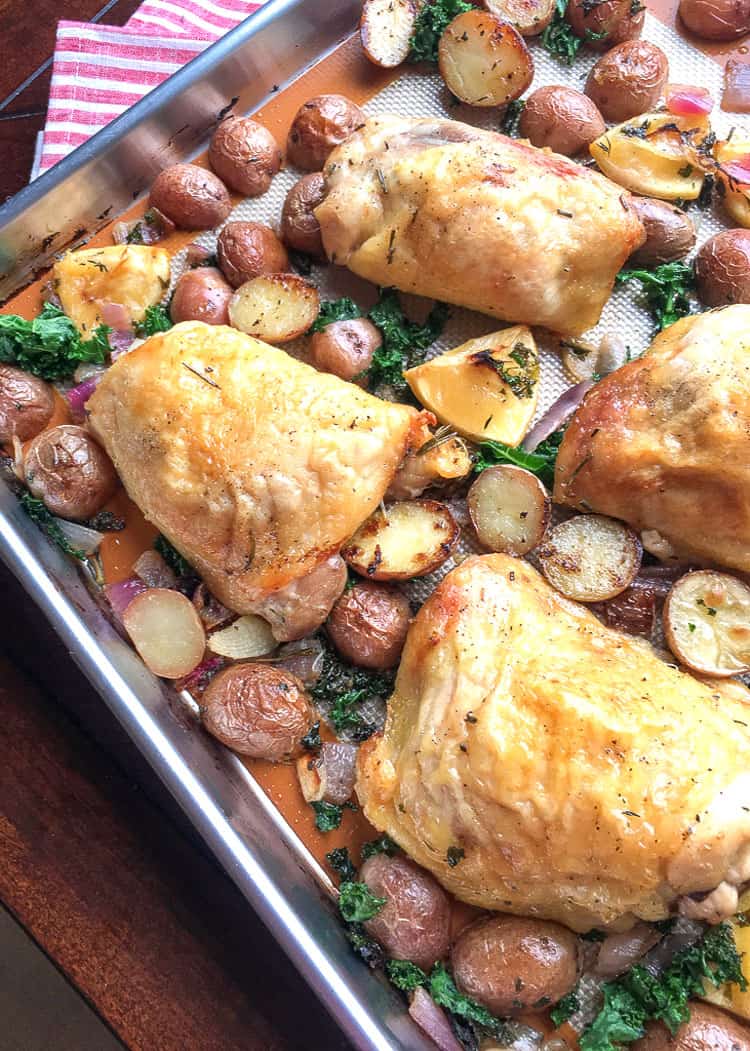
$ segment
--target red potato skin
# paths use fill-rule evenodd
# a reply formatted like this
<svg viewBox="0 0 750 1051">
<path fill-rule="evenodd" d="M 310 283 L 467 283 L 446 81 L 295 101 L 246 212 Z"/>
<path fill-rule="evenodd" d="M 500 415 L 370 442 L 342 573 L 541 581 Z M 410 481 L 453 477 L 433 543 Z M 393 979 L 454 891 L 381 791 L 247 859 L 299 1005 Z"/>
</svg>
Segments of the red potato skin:
<svg viewBox="0 0 750 1051">
<path fill-rule="evenodd" d="M 411 618 L 411 610 L 407 598 L 395 588 L 364 580 L 355 584 L 341 595 L 331 611 L 327 624 L 328 634 L 336 649 L 344 659 L 358 666 L 379 670 L 391 668 L 397 664 L 403 648 Z"/>
<path fill-rule="evenodd" d="M 690 1004 L 690 1019 L 679 1028 L 673 1037 L 662 1023 L 651 1023 L 643 1037 L 631 1045 L 632 1051 L 750 1051 L 750 1030 L 736 1018 L 711 1005 L 697 1001 Z"/>
<path fill-rule="evenodd" d="M 355 103 L 341 95 L 327 94 L 314 97 L 300 107 L 291 125 L 287 141 L 287 156 L 290 163 L 303 170 L 321 171 L 331 151 L 365 123 L 364 113 Z"/>
<path fill-rule="evenodd" d="M 597 106 L 603 117 L 610 122 L 619 123 L 652 110 L 659 100 L 669 75 L 669 65 L 667 55 L 658 47 L 646 40 L 630 40 L 615 46 L 599 59 L 590 71 L 584 92 Z"/>
<path fill-rule="evenodd" d="M 154 181 L 150 196 L 150 204 L 161 212 L 178 227 L 191 230 L 210 229 L 222 222 L 228 217 L 231 209 L 231 199 L 224 183 L 212 172 L 193 164 L 177 164 L 163 170 Z"/>
<path fill-rule="evenodd" d="M 34 497 L 42 499 L 49 511 L 62 518 L 83 521 L 93 516 L 115 492 L 119 482 L 114 466 L 105 452 L 83 427 L 64 424 L 42 432 L 27 447 L 24 454 L 24 473 L 28 487 Z"/>
<path fill-rule="evenodd" d="M 232 288 L 217 268 L 201 267 L 184 273 L 177 282 L 170 306 L 170 317 L 175 324 L 185 321 L 199 321 L 213 325 L 229 325 L 228 305 L 233 293 Z"/>
<path fill-rule="evenodd" d="M 248 117 L 228 117 L 218 127 L 211 140 L 208 157 L 212 170 L 232 189 L 248 197 L 259 196 L 267 191 L 275 174 L 280 170 L 283 158 L 282 152 L 271 132 L 262 125 Z"/>
<path fill-rule="evenodd" d="M 710 238 L 700 249 L 695 261 L 695 270 L 698 296 L 706 307 L 720 307 L 736 303 L 750 303 L 750 230 L 742 229 L 724 230 Z"/>
<path fill-rule="evenodd" d="M 371 363 L 374 353 L 382 344 L 382 335 L 375 325 L 366 318 L 358 318 L 349 320 L 332 322 L 321 331 L 314 333 L 310 340 L 309 350 L 311 363 L 320 371 L 332 373 L 340 378 L 367 387 L 367 377 L 362 375 Z"/>
<path fill-rule="evenodd" d="M 681 0 L 678 10 L 680 18 L 686 27 L 697 36 L 707 40 L 724 41 L 734 40 L 750 31 L 750 0 Z"/>
<path fill-rule="evenodd" d="M 556 153 L 571 157 L 580 153 L 605 132 L 606 126 L 603 118 L 593 101 L 583 94 L 569 87 L 560 85 L 550 85 L 538 89 L 529 96 L 520 118 L 519 129 L 521 137 L 528 138 L 532 145 L 540 148 L 547 147 Z"/>
<path fill-rule="evenodd" d="M 306 174 L 290 189 L 283 206 L 281 220 L 281 237 L 288 248 L 308 254 L 319 260 L 325 260 L 326 256 L 322 241 L 321 229 L 314 210 L 324 200 L 326 193 L 324 177 L 320 172 Z"/>
<path fill-rule="evenodd" d="M 43 380 L 8 364 L 0 364 L 0 443 L 9 443 L 15 437 L 24 442 L 36 436 L 46 427 L 54 413 L 55 401 L 52 387 Z"/>
<path fill-rule="evenodd" d="M 630 205 L 640 219 L 646 232 L 646 242 L 629 257 L 629 265 L 650 267 L 684 258 L 693 247 L 696 239 L 695 227 L 692 220 L 685 212 L 668 202 L 652 198 L 631 196 Z"/>
<path fill-rule="evenodd" d="M 235 221 L 227 224 L 220 233 L 217 242 L 217 253 L 220 267 L 227 280 L 235 288 L 258 276 L 289 271 L 289 259 L 286 249 L 271 228 L 261 223 L 248 221 Z"/>
</svg>

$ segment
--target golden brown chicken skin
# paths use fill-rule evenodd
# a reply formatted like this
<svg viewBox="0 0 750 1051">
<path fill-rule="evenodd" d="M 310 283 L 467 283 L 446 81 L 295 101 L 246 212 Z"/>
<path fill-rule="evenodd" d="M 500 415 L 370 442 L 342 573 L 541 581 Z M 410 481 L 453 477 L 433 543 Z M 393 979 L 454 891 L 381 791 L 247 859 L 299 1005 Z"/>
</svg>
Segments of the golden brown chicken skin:
<svg viewBox="0 0 750 1051">
<path fill-rule="evenodd" d="M 556 154 L 492 132 L 441 119 L 413 119 L 383 116 L 371 119 L 331 154 L 324 170 L 328 195 L 316 211 L 328 257 L 370 281 L 467 307 L 504 320 L 545 326 L 560 332 L 579 334 L 597 322 L 619 269 L 645 236 L 641 222 L 629 205 L 630 195 L 605 177 Z"/>
<path fill-rule="evenodd" d="M 311 368 L 279 350 L 227 327 L 188 321 L 154 337 L 113 363 L 88 403 L 91 428 L 112 459 L 131 499 L 196 569 L 217 599 L 240 614 L 262 609 L 266 599 L 322 567 L 379 504 L 416 433 L 421 445 L 426 414 L 378 399 L 357 386 Z"/>
<path fill-rule="evenodd" d="M 747 571 L 750 567 L 750 305 L 737 305 L 680 320 L 660 334 L 643 356 L 607 376 L 591 391 L 568 427 L 557 458 L 554 497 L 557 502 L 618 517 L 641 530 L 654 530 L 677 555 Z"/>
<path fill-rule="evenodd" d="M 366 743 L 360 751 L 357 793 L 369 821 L 392 837 L 460 899 L 484 908 L 555 919 L 576 929 L 665 918 L 681 896 L 750 878 L 750 736 L 747 729 L 749 692 L 737 683 L 707 684 L 661 661 L 646 643 L 604 627 L 588 610 L 563 598 L 527 563 L 502 554 L 469 558 L 446 577 L 420 611 L 409 632 L 383 735 Z M 450 847 L 465 851 L 462 860 L 452 867 L 447 859 Z"/>
</svg>

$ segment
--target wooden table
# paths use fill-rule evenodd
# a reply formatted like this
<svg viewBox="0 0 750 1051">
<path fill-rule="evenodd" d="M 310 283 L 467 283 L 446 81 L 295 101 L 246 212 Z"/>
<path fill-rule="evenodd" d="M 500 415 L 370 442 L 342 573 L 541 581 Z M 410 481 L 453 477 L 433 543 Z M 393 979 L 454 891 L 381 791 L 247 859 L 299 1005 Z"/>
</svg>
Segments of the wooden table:
<svg viewBox="0 0 750 1051">
<path fill-rule="evenodd" d="M 0 569 L 0 900 L 131 1050 L 136 1051 L 280 1051 L 299 1048 L 344 1051 L 349 1045 L 247 904 L 206 851 L 14 580 Z M 131 0 L 0 0 L 0 38 L 4 42 L 0 79 L 0 202 L 26 184 L 33 156 L 35 135 L 43 126 L 56 19 L 65 18 L 124 23 L 139 3 Z"/>
</svg>

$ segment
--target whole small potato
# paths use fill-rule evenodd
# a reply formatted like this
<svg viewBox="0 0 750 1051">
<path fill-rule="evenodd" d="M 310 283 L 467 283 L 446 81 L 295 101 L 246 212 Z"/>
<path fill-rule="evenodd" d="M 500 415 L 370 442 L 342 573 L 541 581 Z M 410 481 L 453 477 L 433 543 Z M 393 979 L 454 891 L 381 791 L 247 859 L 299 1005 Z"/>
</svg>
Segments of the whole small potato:
<svg viewBox="0 0 750 1051">
<path fill-rule="evenodd" d="M 325 259 L 325 253 L 322 241 L 320 226 L 313 210 L 323 201 L 326 193 L 324 179 L 321 173 L 315 172 L 304 176 L 291 188 L 284 202 L 281 219 L 281 237 L 285 244 L 291 249 L 308 254 L 318 259 Z"/>
<path fill-rule="evenodd" d="M 360 375 L 371 365 L 374 353 L 382 344 L 382 336 L 378 328 L 365 317 L 350 320 L 330 322 L 323 330 L 312 335 L 309 347 L 311 363 L 320 371 L 332 373 L 342 379 L 365 385 L 367 380 Z"/>
<path fill-rule="evenodd" d="M 267 191 L 275 174 L 280 170 L 282 162 L 282 152 L 272 134 L 265 127 L 249 117 L 234 116 L 226 119 L 216 129 L 210 143 L 208 157 L 212 170 L 232 189 L 248 197 L 259 196 Z"/>
<path fill-rule="evenodd" d="M 695 262 L 696 285 L 699 299 L 706 307 L 719 307 L 737 303 L 750 303 L 750 230 L 742 229 L 724 230 L 707 240 L 698 252 Z"/>
<path fill-rule="evenodd" d="M 176 284 L 170 307 L 170 317 L 175 324 L 185 321 L 199 321 L 214 325 L 229 325 L 228 304 L 233 294 L 231 287 L 217 268 L 209 267 L 202 267 L 184 272 Z"/>
<path fill-rule="evenodd" d="M 605 132 L 606 125 L 595 104 L 581 92 L 566 86 L 554 85 L 539 88 L 528 97 L 520 118 L 519 129 L 521 137 L 528 138 L 533 145 L 540 148 L 547 147 L 557 153 L 572 157 L 586 149 L 591 143 Z"/>
<path fill-rule="evenodd" d="M 460 990 L 499 1016 L 513 1016 L 527 1010 L 542 1010 L 570 992 L 577 981 L 579 969 L 579 946 L 577 937 L 568 929 L 553 922 L 500 914 L 493 914 L 474 923 L 465 929 L 454 944 L 451 955 L 454 978 Z"/>
<path fill-rule="evenodd" d="M 229 222 L 221 231 L 217 241 L 217 252 L 219 264 L 223 273 L 232 286 L 236 288 L 248 281 L 261 275 L 285 272 L 289 270 L 289 261 L 286 249 L 272 229 L 268 226 L 257 222 L 243 221 Z"/>
<path fill-rule="evenodd" d="M 698 36 L 710 40 L 732 40 L 750 31 L 750 0 L 680 0 L 678 11 L 685 26 Z"/>
<path fill-rule="evenodd" d="M 308 696 L 301 681 L 290 673 L 266 664 L 242 663 L 221 670 L 210 683 L 202 697 L 202 719 L 205 728 L 226 746 L 241 755 L 273 761 L 290 759 L 301 751 L 300 742 L 312 725 L 312 710 Z"/>
<path fill-rule="evenodd" d="M 150 192 L 150 204 L 161 212 L 178 227 L 196 230 L 213 228 L 226 219 L 231 209 L 231 200 L 225 184 L 212 172 L 193 164 L 182 163 L 166 168 L 157 177 Z"/>
<path fill-rule="evenodd" d="M 108 456 L 89 433 L 79 426 L 64 424 L 44 431 L 35 438 L 25 450 L 23 464 L 26 481 L 32 495 L 42 500 L 50 512 L 63 518 L 75 520 L 85 520 L 93 516 L 113 494 L 118 484 L 118 477 Z"/>
<path fill-rule="evenodd" d="M 381 670 L 392 668 L 398 663 L 411 619 L 410 605 L 406 597 L 394 587 L 363 580 L 342 593 L 332 610 L 327 621 L 328 635 L 339 654 L 346 660 L 358 666 Z"/>
<path fill-rule="evenodd" d="M 646 242 L 629 257 L 629 265 L 648 267 L 683 259 L 694 246 L 696 237 L 694 224 L 686 213 L 668 202 L 653 198 L 631 196 L 629 204 L 641 221 L 646 231 Z"/>
<path fill-rule="evenodd" d="M 43 380 L 9 364 L 0 364 L 0 443 L 10 443 L 14 436 L 24 442 L 34 437 L 47 426 L 54 412 L 55 402 L 52 387 Z"/>
<path fill-rule="evenodd" d="M 300 108 L 295 116 L 289 131 L 287 143 L 287 157 L 292 164 L 301 169 L 311 171 L 321 171 L 331 151 L 365 122 L 365 115 L 357 105 L 343 96 L 335 94 L 324 94 L 311 99 Z"/>
<path fill-rule="evenodd" d="M 566 16 L 575 34 L 586 41 L 591 48 L 604 51 L 623 42 L 640 37 L 643 27 L 646 8 L 631 0 L 608 0 L 592 5 L 586 0 L 569 0 Z"/>
<path fill-rule="evenodd" d="M 709 1004 L 693 1001 L 690 1005 L 690 1017 L 673 1036 L 661 1022 L 649 1023 L 645 1035 L 631 1045 L 632 1051 L 750 1051 L 750 1031 L 740 1020 Z"/>
<path fill-rule="evenodd" d="M 426 971 L 447 955 L 450 942 L 450 904 L 447 895 L 434 878 L 410 859 L 400 854 L 393 857 L 379 853 L 367 859 L 360 869 L 359 879 L 366 884 L 375 896 L 387 899 L 386 903 L 375 916 L 364 924 L 367 933 L 381 944 L 390 957 L 413 962 Z"/>
<path fill-rule="evenodd" d="M 598 60 L 590 71 L 585 88 L 585 93 L 597 106 L 606 120 L 618 123 L 653 109 L 661 96 L 669 74 L 669 65 L 667 56 L 659 47 L 645 40 L 631 40 L 615 46 Z"/>
</svg>

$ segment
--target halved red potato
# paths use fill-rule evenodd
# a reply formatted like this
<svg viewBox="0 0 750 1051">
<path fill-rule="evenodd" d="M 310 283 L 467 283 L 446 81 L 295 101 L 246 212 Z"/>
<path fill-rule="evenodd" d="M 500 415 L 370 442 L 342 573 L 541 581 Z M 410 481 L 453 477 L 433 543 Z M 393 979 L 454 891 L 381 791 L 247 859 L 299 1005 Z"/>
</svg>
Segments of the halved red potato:
<svg viewBox="0 0 750 1051">
<path fill-rule="evenodd" d="M 230 301 L 228 309 L 230 324 L 244 333 L 273 344 L 290 342 L 308 330 L 318 316 L 320 301 L 317 289 L 297 274 L 289 273 L 278 273 L 260 276 L 244 283 L 239 287 Z"/>
<path fill-rule="evenodd" d="M 480 543 L 490 551 L 522 556 L 534 549 L 542 540 L 548 524 L 551 504 L 549 496 L 542 482 L 528 470 L 512 465 L 498 465 L 484 470 L 472 484 L 467 495 L 467 504 L 470 517 Z"/>
<path fill-rule="evenodd" d="M 446 85 L 453 95 L 467 104 L 479 107 L 502 106 L 519 97 L 531 83 L 534 70 L 531 54 L 520 33 L 510 24 L 490 13 L 474 9 L 458 15 L 443 32 L 438 46 L 438 67 Z"/>
<path fill-rule="evenodd" d="M 750 587 L 732 575 L 708 570 L 698 570 L 686 574 L 674 584 L 668 596 L 663 613 L 665 634 L 668 645 L 677 658 L 694 671 L 717 677 L 728 677 L 750 670 Z"/>
<path fill-rule="evenodd" d="M 360 33 L 362 45 L 366 56 L 375 64 L 384 68 L 393 68 L 405 61 L 409 54 L 411 37 L 414 31 L 418 10 L 418 6 L 415 0 L 364 0 L 360 23 Z"/>
<path fill-rule="evenodd" d="M 447 507 L 442 503 L 431 500 L 407 500 L 392 504 L 384 511 L 379 509 L 362 525 L 341 551 L 342 557 L 355 571 L 371 580 L 405 580 L 425 575 L 439 567 L 449 556 L 459 537 L 459 528 Z"/>
<path fill-rule="evenodd" d="M 197 612 L 188 598 L 179 591 L 162 588 L 150 588 L 133 598 L 122 613 L 122 621 L 136 649 L 149 669 L 156 675 L 170 679 L 180 678 L 192 672 L 202 660 L 205 648 L 205 632 Z"/>
<path fill-rule="evenodd" d="M 535 36 L 541 34 L 551 22 L 555 12 L 556 4 L 555 0 L 482 0 L 482 6 L 490 13 L 498 18 L 509 22 L 524 36 Z"/>
<path fill-rule="evenodd" d="M 574 517 L 561 523 L 551 530 L 537 552 L 543 574 L 550 583 L 566 597 L 581 602 L 595 602 L 610 599 L 624 591 L 638 575 L 642 557 L 642 545 L 637 535 L 620 521 L 597 514 L 587 514 Z"/>
</svg>

